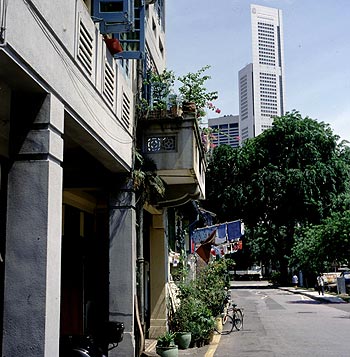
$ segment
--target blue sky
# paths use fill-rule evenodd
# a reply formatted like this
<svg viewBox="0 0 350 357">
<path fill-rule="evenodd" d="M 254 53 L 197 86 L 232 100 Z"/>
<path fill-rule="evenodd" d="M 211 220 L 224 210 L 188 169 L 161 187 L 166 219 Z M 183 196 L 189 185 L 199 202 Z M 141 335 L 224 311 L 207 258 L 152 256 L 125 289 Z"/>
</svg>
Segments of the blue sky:
<svg viewBox="0 0 350 357">
<path fill-rule="evenodd" d="M 177 76 L 196 71 L 204 65 L 211 65 L 208 74 L 212 77 L 207 83 L 207 89 L 219 91 L 219 98 L 214 104 L 222 110 L 220 115 L 238 114 L 238 71 L 252 61 L 251 48 L 250 3 L 277 8 L 283 11 L 286 89 L 286 111 L 297 110 L 303 115 L 329 124 L 333 131 L 343 139 L 350 141 L 350 0 L 258 0 L 254 1 L 240 0 L 168 0 L 166 4 L 166 36 L 167 68 L 173 70 Z M 210 111 L 207 116 L 215 117 L 214 113 Z"/>
</svg>

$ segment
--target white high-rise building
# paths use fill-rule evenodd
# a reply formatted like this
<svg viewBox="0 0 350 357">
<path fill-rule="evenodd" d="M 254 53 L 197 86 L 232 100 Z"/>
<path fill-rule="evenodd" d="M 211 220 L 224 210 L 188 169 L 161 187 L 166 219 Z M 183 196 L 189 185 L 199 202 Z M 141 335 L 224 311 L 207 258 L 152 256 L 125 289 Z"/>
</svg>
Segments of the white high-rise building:
<svg viewBox="0 0 350 357">
<path fill-rule="evenodd" d="M 240 126 L 240 137 L 242 142 L 248 138 L 256 137 L 264 131 L 272 126 L 273 117 L 283 115 L 285 108 L 285 94 L 283 33 L 282 10 L 256 5 L 251 5 L 252 52 L 253 58 L 253 62 L 249 64 L 239 71 L 239 104 Z"/>
</svg>

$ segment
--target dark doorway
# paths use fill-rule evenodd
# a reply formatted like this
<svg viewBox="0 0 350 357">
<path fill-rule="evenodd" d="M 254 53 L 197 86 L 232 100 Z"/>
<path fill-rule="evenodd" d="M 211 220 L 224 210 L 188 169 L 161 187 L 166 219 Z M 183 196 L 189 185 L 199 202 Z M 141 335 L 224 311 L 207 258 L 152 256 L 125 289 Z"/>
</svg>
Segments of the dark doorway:
<svg viewBox="0 0 350 357">
<path fill-rule="evenodd" d="M 102 217 L 106 215 L 88 213 L 78 208 L 68 205 L 64 205 L 63 215 L 64 215 L 62 250 L 61 304 L 61 336 L 73 335 L 96 335 L 104 322 L 108 320 L 108 240 L 105 232 L 106 230 L 105 221 Z"/>
</svg>

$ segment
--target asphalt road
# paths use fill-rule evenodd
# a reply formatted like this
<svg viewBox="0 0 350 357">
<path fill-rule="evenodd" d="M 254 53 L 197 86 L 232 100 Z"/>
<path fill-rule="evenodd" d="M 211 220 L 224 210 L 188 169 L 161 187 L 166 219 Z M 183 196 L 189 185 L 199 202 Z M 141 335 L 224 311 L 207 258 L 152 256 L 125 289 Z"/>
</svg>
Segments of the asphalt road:
<svg viewBox="0 0 350 357">
<path fill-rule="evenodd" d="M 307 357 L 311 356 L 320 357 L 350 357 L 350 351 L 350 304 L 324 304 L 302 295 L 277 289 L 273 289 L 262 283 L 235 282 L 231 293 L 233 302 L 244 308 L 244 327 L 242 331 L 232 333 L 226 336 L 222 336 L 213 357 L 237 356 L 242 357 L 275 357 L 292 356 Z"/>
</svg>

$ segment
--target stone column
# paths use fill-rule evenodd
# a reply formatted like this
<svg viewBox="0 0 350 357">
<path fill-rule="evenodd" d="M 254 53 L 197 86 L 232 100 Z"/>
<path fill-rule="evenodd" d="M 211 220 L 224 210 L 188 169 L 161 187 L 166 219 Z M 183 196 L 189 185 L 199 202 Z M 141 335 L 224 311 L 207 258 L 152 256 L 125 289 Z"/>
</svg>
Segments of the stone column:
<svg viewBox="0 0 350 357">
<path fill-rule="evenodd" d="M 152 226 L 150 230 L 150 294 L 151 314 L 149 334 L 149 338 L 156 338 L 166 331 L 167 325 L 166 291 L 167 275 L 167 257 L 168 257 L 166 240 L 165 237 L 164 218 L 162 214 L 152 215 Z"/>
<path fill-rule="evenodd" d="M 109 220 L 110 230 L 110 248 L 109 256 L 110 260 L 109 264 L 110 268 L 109 283 L 109 321 L 119 321 L 125 324 L 124 338 L 118 347 L 109 352 L 109 356 L 135 356 L 134 324 L 135 314 L 136 274 L 136 222 L 135 195 L 131 187 L 128 185 L 121 189 L 119 193 L 110 198 L 110 216 Z"/>
<path fill-rule="evenodd" d="M 25 116 L 25 109 L 21 111 L 23 117 L 14 119 L 14 126 L 11 130 L 20 132 L 21 142 L 14 143 L 17 148 L 13 163 L 9 170 L 8 185 L 5 272 L 3 340 L 3 356 L 50 357 L 59 357 L 60 305 L 61 238 L 62 216 L 62 179 L 63 141 L 61 137 L 64 123 L 64 107 L 55 97 L 47 94 L 25 137 L 20 122 L 29 122 Z"/>
</svg>

